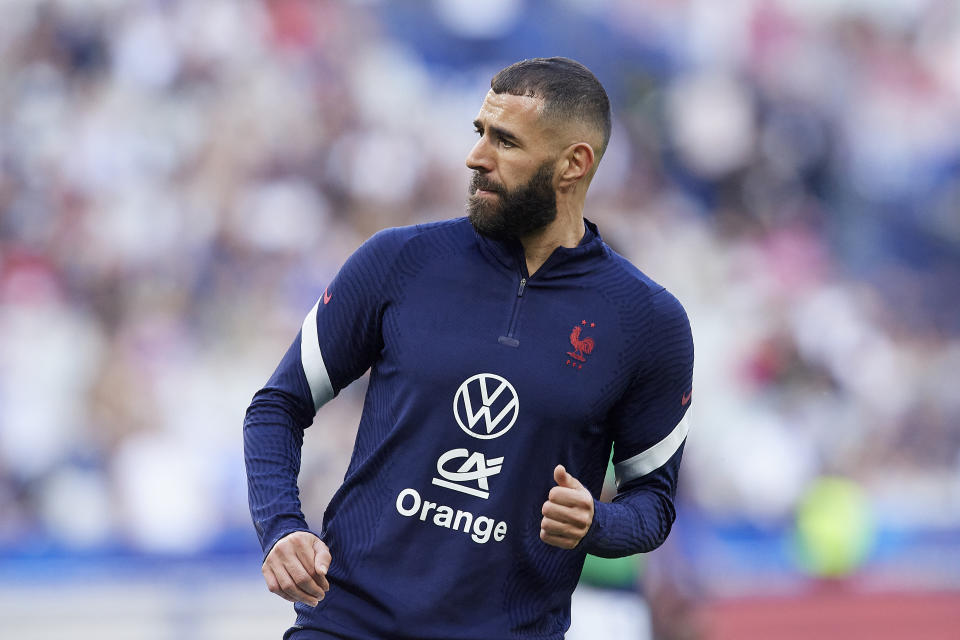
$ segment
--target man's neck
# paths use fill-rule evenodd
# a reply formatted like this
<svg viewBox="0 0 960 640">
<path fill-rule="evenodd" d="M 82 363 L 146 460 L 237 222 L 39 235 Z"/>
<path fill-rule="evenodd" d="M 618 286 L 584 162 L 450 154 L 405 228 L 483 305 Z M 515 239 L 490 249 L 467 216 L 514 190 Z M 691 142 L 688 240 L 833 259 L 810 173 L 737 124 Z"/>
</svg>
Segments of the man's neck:
<svg viewBox="0 0 960 640">
<path fill-rule="evenodd" d="M 581 208 L 576 210 L 558 211 L 558 216 L 553 222 L 540 232 L 520 239 L 524 249 L 528 275 L 532 276 L 536 271 L 540 269 L 556 248 L 561 247 L 572 248 L 578 246 L 584 235 L 585 229 Z"/>
</svg>

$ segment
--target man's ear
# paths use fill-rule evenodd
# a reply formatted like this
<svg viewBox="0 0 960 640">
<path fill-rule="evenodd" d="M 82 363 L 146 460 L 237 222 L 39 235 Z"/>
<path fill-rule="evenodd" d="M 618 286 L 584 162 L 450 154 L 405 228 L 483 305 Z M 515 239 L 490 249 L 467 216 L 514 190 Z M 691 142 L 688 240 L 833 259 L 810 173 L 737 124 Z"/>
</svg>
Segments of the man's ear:
<svg viewBox="0 0 960 640">
<path fill-rule="evenodd" d="M 563 167 L 560 174 L 558 187 L 562 189 L 571 188 L 590 173 L 595 163 L 595 154 L 591 145 L 585 142 L 578 142 L 569 146 L 565 152 Z"/>
</svg>

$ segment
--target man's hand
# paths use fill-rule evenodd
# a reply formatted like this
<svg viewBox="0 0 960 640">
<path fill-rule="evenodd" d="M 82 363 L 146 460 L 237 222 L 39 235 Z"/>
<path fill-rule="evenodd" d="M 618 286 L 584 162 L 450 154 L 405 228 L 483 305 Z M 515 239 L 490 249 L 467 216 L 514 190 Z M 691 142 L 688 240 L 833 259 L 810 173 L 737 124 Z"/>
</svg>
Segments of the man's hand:
<svg viewBox="0 0 960 640">
<path fill-rule="evenodd" d="M 310 532 L 298 531 L 285 536 L 278 541 L 268 555 L 262 566 L 262 571 L 269 590 L 274 593 L 291 602 L 299 601 L 314 607 L 322 600 L 329 589 L 326 573 L 332 559 L 328 547 L 320 539 Z"/>
<path fill-rule="evenodd" d="M 594 513 L 594 503 L 592 495 L 578 480 L 568 473 L 562 465 L 557 465 L 554 471 L 554 478 L 557 485 L 550 490 L 548 497 L 542 508 L 543 518 L 541 522 L 540 538 L 547 544 L 566 549 L 574 549 L 587 533 L 593 521 Z"/>
</svg>

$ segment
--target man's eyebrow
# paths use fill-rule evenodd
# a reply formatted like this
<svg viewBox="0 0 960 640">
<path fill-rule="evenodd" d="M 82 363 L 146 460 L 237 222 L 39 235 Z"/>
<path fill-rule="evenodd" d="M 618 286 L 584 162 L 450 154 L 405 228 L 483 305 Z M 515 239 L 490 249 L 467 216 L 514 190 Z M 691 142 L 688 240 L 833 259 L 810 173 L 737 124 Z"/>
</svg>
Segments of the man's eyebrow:
<svg viewBox="0 0 960 640">
<path fill-rule="evenodd" d="M 481 133 L 488 129 L 493 134 L 499 138 L 504 139 L 508 139 L 512 141 L 519 141 L 519 138 L 514 134 L 500 127 L 493 125 L 486 128 L 480 120 L 474 120 L 473 124 L 476 130 Z"/>
</svg>

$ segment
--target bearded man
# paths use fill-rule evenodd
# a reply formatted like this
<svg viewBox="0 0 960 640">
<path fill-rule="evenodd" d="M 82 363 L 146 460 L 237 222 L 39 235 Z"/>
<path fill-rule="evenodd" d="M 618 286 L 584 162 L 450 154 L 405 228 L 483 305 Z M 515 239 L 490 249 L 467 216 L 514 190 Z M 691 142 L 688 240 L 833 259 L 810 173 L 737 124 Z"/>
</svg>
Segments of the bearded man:
<svg viewBox="0 0 960 640">
<path fill-rule="evenodd" d="M 679 301 L 602 242 L 597 226 L 583 218 L 585 196 L 611 135 L 610 106 L 602 85 L 585 66 L 563 57 L 516 62 L 495 75 L 474 123 L 479 138 L 465 160 L 472 173 L 467 217 L 378 232 L 349 258 L 304 320 L 301 330 L 266 386 L 253 397 L 243 426 L 251 513 L 265 556 L 262 571 L 269 590 L 295 603 L 297 620 L 284 639 L 562 639 L 570 623 L 570 600 L 587 553 L 611 558 L 652 550 L 664 542 L 675 518 L 674 500 L 692 390 L 693 345 L 688 320 Z M 350 466 L 315 533 L 301 513 L 297 484 L 303 435 L 318 409 L 369 368 L 370 380 Z M 618 493 L 611 504 L 597 501 L 612 449 Z"/>
</svg>

